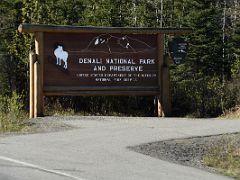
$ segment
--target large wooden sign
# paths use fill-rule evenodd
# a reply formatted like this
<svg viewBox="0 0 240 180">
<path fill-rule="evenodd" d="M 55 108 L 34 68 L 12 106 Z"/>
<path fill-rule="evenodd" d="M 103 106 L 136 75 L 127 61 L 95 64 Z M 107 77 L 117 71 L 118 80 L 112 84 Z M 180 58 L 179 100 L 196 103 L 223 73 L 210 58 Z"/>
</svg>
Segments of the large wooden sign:
<svg viewBox="0 0 240 180">
<path fill-rule="evenodd" d="M 145 95 L 156 96 L 156 111 L 158 116 L 165 116 L 170 114 L 169 81 L 169 74 L 167 65 L 164 61 L 164 34 L 179 34 L 192 32 L 190 28 L 150 28 L 98 27 L 67 26 L 41 25 L 21 24 L 18 30 L 24 33 L 35 33 L 35 52 L 30 55 L 30 118 L 34 117 L 43 116 L 43 102 L 44 96 L 81 96 L 138 95 Z"/>
<path fill-rule="evenodd" d="M 97 95 L 99 91 L 108 89 L 111 93 L 117 95 L 126 94 L 135 95 L 135 91 L 139 91 L 138 94 L 145 94 L 149 91 L 152 91 L 148 94 L 155 94 L 159 93 L 158 86 L 158 67 L 157 44 L 157 35 L 135 34 L 125 34 L 107 33 L 103 34 L 97 33 L 46 33 L 44 36 L 44 88 L 45 92 L 54 91 L 59 91 L 62 89 L 68 89 L 74 91 L 82 91 L 90 93 L 94 90 L 93 95 Z"/>
</svg>

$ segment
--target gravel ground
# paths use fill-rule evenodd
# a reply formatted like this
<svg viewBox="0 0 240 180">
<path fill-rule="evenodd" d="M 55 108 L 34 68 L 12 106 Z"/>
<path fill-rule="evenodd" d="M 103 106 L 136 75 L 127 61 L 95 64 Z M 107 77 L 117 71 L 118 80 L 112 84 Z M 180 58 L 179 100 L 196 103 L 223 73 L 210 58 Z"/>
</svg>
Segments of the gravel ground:
<svg viewBox="0 0 240 180">
<path fill-rule="evenodd" d="M 240 146 L 240 133 L 227 134 L 215 135 L 213 136 L 195 137 L 183 139 L 175 139 L 164 141 L 154 142 L 133 147 L 128 147 L 137 152 L 156 158 L 184 165 L 191 166 L 199 168 L 207 168 L 202 163 L 203 155 L 207 153 L 211 149 L 217 146 L 229 143 L 231 143 L 235 145 Z"/>
</svg>

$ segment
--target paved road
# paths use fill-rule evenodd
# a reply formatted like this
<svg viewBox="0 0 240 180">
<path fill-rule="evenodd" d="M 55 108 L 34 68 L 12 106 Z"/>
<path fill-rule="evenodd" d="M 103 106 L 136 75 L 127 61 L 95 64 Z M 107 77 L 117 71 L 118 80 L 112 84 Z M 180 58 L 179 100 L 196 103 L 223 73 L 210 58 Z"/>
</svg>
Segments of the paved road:
<svg viewBox="0 0 240 180">
<path fill-rule="evenodd" d="M 127 118 L 105 117 L 67 117 L 63 118 L 58 118 L 58 121 L 75 127 L 75 129 L 66 131 L 47 133 L 42 133 L 27 135 L 0 137 L 0 180 L 69 180 L 73 179 L 84 180 L 228 180 L 229 178 L 218 175 L 198 169 L 171 163 L 153 158 L 128 150 L 127 147 L 149 142 L 178 138 L 235 132 L 240 131 L 240 121 L 235 120 L 185 119 L 176 119 L 172 118 L 168 119 L 160 118 Z M 56 121 L 55 117 L 48 117 L 48 121 Z"/>
</svg>

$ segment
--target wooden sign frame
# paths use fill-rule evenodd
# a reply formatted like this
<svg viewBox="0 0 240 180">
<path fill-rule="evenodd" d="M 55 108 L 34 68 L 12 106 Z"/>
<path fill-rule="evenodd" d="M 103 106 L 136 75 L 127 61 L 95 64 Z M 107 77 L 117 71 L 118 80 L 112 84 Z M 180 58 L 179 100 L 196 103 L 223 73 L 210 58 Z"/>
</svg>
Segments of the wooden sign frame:
<svg viewBox="0 0 240 180">
<path fill-rule="evenodd" d="M 155 96 L 156 116 L 161 117 L 171 115 L 171 108 L 169 86 L 169 76 L 168 59 L 164 55 L 165 34 L 183 34 L 193 31 L 189 28 L 138 28 L 120 27 L 97 27 L 75 26 L 62 26 L 52 25 L 30 24 L 21 24 L 18 29 L 21 33 L 35 33 L 35 52 L 29 54 L 30 64 L 30 118 L 40 117 L 44 115 L 44 96 L 104 96 L 123 95 L 132 96 L 130 95 L 139 96 Z M 64 86 L 60 84 L 56 86 L 46 85 L 46 78 L 44 74 L 46 67 L 45 62 L 46 64 L 47 59 L 45 46 L 47 46 L 45 37 L 48 33 L 57 34 L 66 33 L 75 35 L 96 33 L 99 34 L 111 34 L 124 35 L 128 34 L 133 36 L 140 35 L 152 35 L 156 36 L 156 59 L 157 63 L 154 63 L 157 70 L 156 85 L 152 86 L 148 86 L 139 84 L 135 86 L 124 86 L 124 84 L 119 86 L 115 85 L 107 86 L 88 86 L 88 84 L 77 86 Z M 67 66 L 63 68 L 67 69 Z"/>
</svg>

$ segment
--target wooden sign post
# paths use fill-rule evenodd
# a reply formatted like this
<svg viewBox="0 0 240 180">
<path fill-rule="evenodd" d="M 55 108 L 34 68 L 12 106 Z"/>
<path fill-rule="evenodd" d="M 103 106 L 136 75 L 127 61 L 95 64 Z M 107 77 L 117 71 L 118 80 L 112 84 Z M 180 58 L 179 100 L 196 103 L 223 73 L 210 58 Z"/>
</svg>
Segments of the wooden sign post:
<svg viewBox="0 0 240 180">
<path fill-rule="evenodd" d="M 167 60 L 164 56 L 164 34 L 176 34 L 191 33 L 191 28 L 137 28 L 115 27 L 98 27 L 66 26 L 22 24 L 18 30 L 23 33 L 35 33 L 35 52 L 30 55 L 30 119 L 44 115 L 44 111 L 43 102 L 44 96 L 111 96 L 115 95 L 140 96 L 155 96 L 156 115 L 160 117 L 165 116 L 169 116 L 171 112 L 169 85 L 169 72 Z"/>
</svg>

